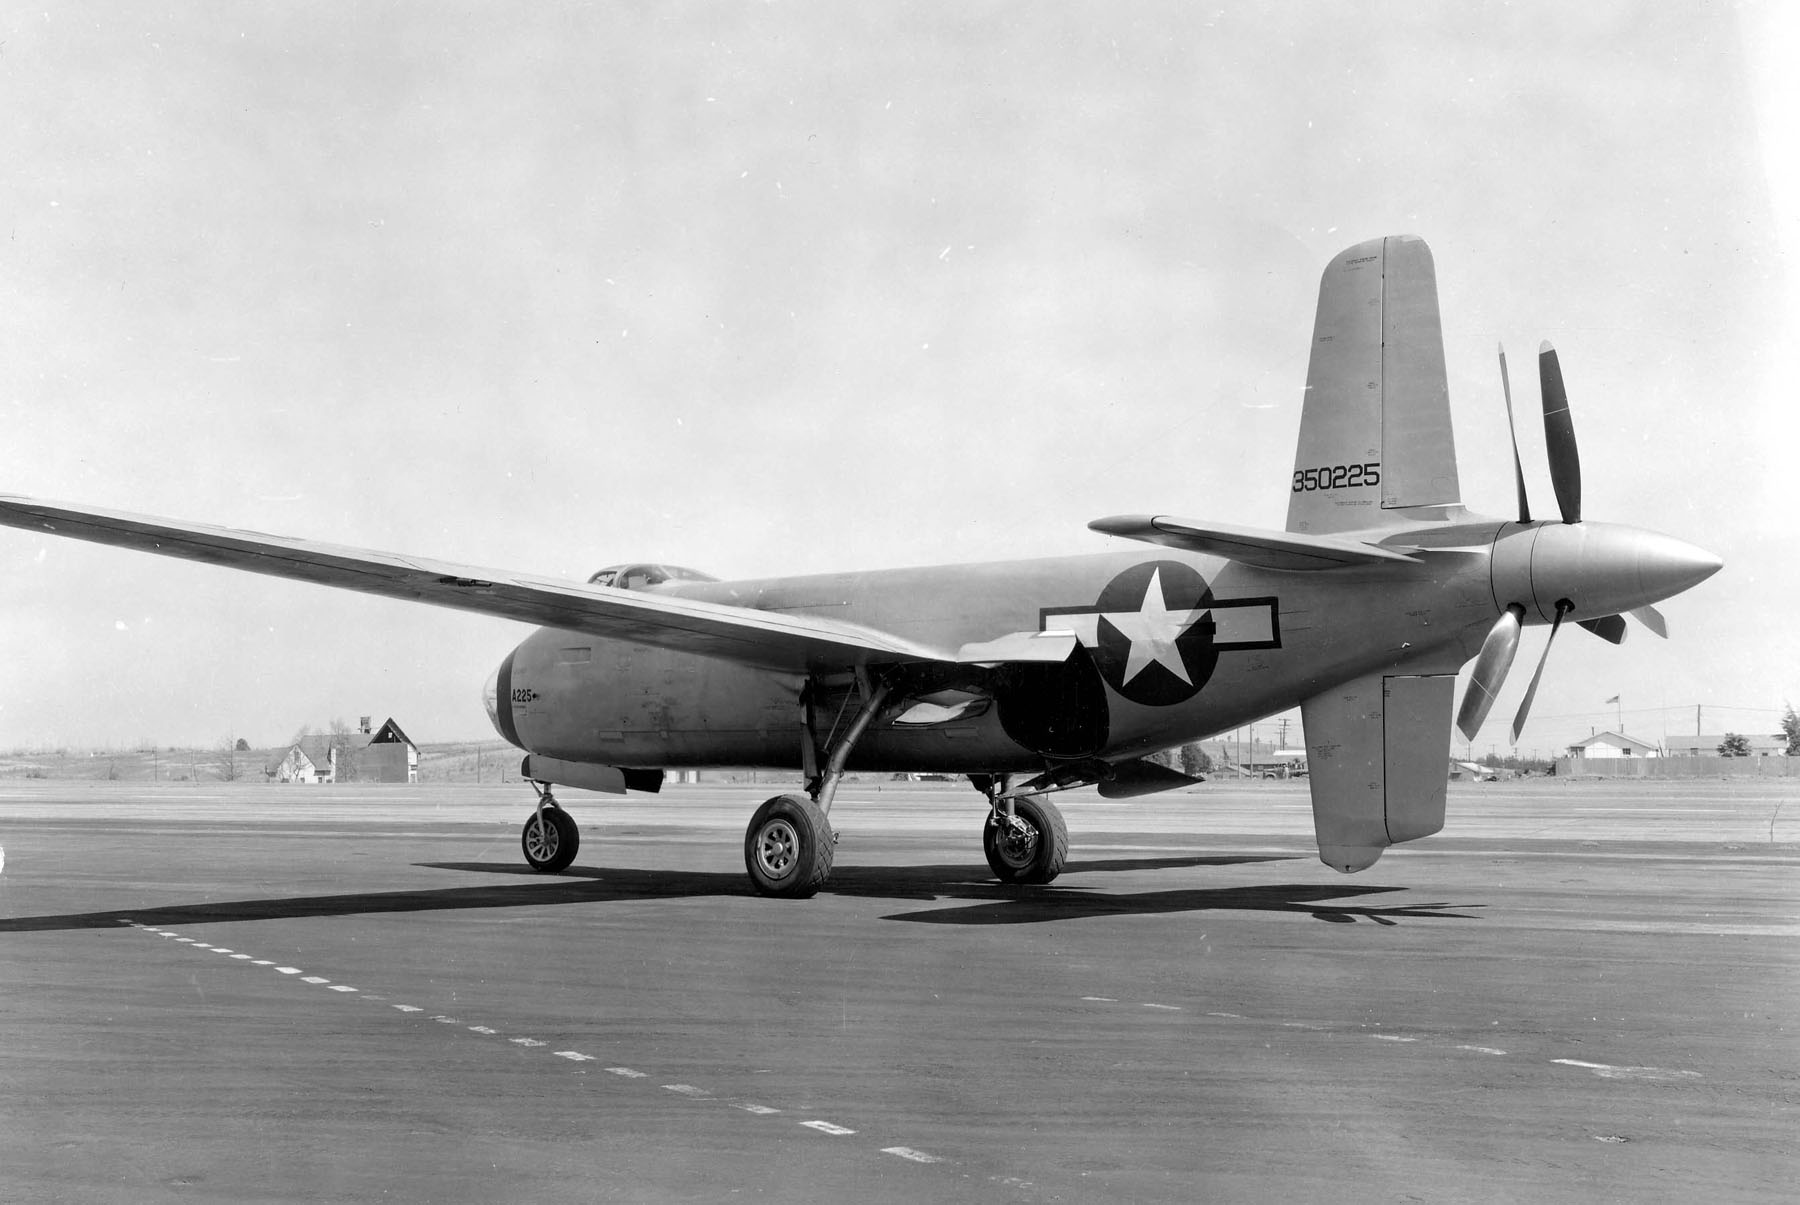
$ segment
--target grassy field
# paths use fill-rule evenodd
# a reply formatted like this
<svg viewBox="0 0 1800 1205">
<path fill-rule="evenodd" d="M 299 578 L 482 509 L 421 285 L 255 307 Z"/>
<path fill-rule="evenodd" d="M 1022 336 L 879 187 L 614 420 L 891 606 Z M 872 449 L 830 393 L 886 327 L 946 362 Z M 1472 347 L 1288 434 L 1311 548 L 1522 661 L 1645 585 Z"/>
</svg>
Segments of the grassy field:
<svg viewBox="0 0 1800 1205">
<path fill-rule="evenodd" d="M 230 751 L 222 747 L 207 748 L 10 750 L 0 754 L 0 779 L 29 779 L 142 782 L 266 782 L 268 770 L 286 754 L 289 745 L 272 748 Z M 430 743 L 420 746 L 420 781 L 445 783 L 517 781 L 520 753 L 500 740 Z"/>
</svg>

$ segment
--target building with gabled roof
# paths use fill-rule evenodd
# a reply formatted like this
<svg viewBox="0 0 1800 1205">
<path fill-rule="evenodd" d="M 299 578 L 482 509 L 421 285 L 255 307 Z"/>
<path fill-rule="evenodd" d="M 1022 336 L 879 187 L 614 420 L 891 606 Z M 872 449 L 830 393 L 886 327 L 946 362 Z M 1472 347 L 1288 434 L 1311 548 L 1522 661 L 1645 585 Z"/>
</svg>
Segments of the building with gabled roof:
<svg viewBox="0 0 1800 1205">
<path fill-rule="evenodd" d="M 1567 746 L 1567 754 L 1573 758 L 1600 759 L 1635 758 L 1653 758 L 1662 756 L 1662 749 L 1656 742 L 1642 740 L 1620 733 L 1608 731 L 1595 734 L 1584 740 Z"/>
<path fill-rule="evenodd" d="M 416 783 L 418 779 L 418 751 L 416 746 L 390 716 L 373 734 L 364 733 L 353 736 L 350 748 L 351 777 L 339 780 L 396 783 Z"/>
<path fill-rule="evenodd" d="M 267 776 L 279 782 L 307 784 L 361 782 L 414 783 L 418 781 L 418 748 L 391 717 L 372 733 L 366 717 L 358 733 L 310 734 L 302 737 L 290 746 L 281 760 L 264 769 Z"/>
</svg>

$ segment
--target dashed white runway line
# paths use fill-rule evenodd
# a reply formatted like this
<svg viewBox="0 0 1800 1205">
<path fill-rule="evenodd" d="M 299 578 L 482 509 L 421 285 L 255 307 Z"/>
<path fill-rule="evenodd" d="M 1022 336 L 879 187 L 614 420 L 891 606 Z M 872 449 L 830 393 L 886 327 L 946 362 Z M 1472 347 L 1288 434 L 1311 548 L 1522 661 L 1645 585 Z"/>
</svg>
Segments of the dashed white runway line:
<svg viewBox="0 0 1800 1205">
<path fill-rule="evenodd" d="M 256 959 L 246 954 L 125 919 L 121 923 L 125 926 L 260 967 L 267 967 L 284 976 L 299 976 L 298 982 L 325 987 L 336 993 L 355 994 L 368 1001 L 383 1001 L 387 998 L 368 994 L 350 985 L 333 983 L 329 977 L 305 973 L 302 968 L 276 965 L 273 960 Z M 662 1084 L 662 1089 L 702 1104 L 722 1103 L 755 1117 L 780 1117 L 782 1110 L 769 1105 L 738 1099 L 722 1099 L 705 1087 L 686 1083 Z M 856 1136 L 857 1129 L 828 1120 L 818 1118 L 792 1123 L 830 1137 Z M 906 1146 L 880 1147 L 880 1153 L 921 1164 L 946 1163 L 946 1159 Z M 498 1029 L 483 1025 L 465 1025 L 459 1018 L 437 1013 L 427 1019 L 447 1026 L 462 1026 L 465 1031 L 482 1036 L 505 1036 Z M 649 1080 L 650 1073 L 625 1066 L 610 1066 L 603 1069 L 613 1076 L 629 1081 Z M 597 1061 L 595 1056 L 574 1050 L 551 1051 L 554 1056 L 578 1064 Z M 545 1041 L 526 1036 L 509 1037 L 507 1042 L 529 1049 L 549 1046 Z M 389 1007 L 406 1015 L 426 1012 L 422 1006 L 389 1002 Z M 1143 1007 L 1178 1012 L 1181 1006 L 1147 1003 Z M 1107 998 L 1088 997 L 1091 1002 L 1118 1003 Z"/>
<path fill-rule="evenodd" d="M 1599 1077 L 1613 1079 L 1652 1080 L 1675 1080 L 1704 1078 L 1697 1072 L 1637 1066 L 1617 1066 L 1564 1058 L 1550 1060 L 1554 1063 L 1593 1071 Z"/>
<path fill-rule="evenodd" d="M 1281 1027 L 1341 1036 L 1358 1037 L 1398 1044 L 1415 1044 L 1427 1048 L 1446 1049 L 1489 1057 L 1509 1057 L 1509 1051 L 1498 1047 L 1469 1043 L 1447 1043 L 1440 1039 L 1397 1033 L 1373 1033 L 1336 1026 L 1300 1021 L 1275 1022 Z M 1548 1063 L 1591 1071 L 1602 1078 L 1645 1081 L 1699 1080 L 1704 1078 L 1700 1072 L 1640 1066 L 1619 1066 L 1565 1058 L 1553 1058 Z M 1267 1023 L 1235 1012 L 1212 1010 L 1199 1014 L 1205 1017 L 1236 1021 Z M 1080 1002 L 1092 1004 L 1120 1004 L 1117 998 L 1088 995 L 1079 997 Z M 1176 1006 L 1139 1002 L 1143 1008 L 1177 1010 Z"/>
</svg>

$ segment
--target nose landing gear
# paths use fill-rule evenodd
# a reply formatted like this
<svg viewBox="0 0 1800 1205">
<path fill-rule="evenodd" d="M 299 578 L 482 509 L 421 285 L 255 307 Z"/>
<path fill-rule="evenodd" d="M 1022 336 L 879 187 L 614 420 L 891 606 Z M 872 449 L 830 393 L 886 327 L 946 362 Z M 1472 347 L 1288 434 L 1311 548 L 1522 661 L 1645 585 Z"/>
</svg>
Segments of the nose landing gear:
<svg viewBox="0 0 1800 1205">
<path fill-rule="evenodd" d="M 557 873 L 565 869 L 573 862 L 579 847 L 579 831 L 575 821 L 558 805 L 547 784 L 532 782 L 538 796 L 538 807 L 525 825 L 520 838 L 525 861 L 538 873 Z"/>
</svg>

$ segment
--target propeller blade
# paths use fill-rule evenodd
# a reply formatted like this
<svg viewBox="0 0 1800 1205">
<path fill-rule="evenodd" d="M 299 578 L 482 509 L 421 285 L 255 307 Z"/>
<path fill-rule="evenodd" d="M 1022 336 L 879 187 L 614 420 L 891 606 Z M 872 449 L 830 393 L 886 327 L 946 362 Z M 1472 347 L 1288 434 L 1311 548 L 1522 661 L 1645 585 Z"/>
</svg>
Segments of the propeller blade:
<svg viewBox="0 0 1800 1205">
<path fill-rule="evenodd" d="M 1650 604 L 1626 612 L 1658 636 L 1667 639 L 1668 633 L 1666 621 L 1660 611 Z"/>
<path fill-rule="evenodd" d="M 1472 742 L 1485 720 L 1503 684 L 1517 651 L 1524 609 L 1518 604 L 1512 604 L 1499 618 L 1485 639 L 1457 717 L 1457 725 L 1466 740 Z"/>
<path fill-rule="evenodd" d="M 1539 367 L 1547 450 L 1554 492 L 1565 524 L 1581 522 L 1581 481 L 1579 453 L 1557 354 L 1548 340 L 1540 344 Z"/>
<path fill-rule="evenodd" d="M 1531 521 L 1517 440 L 1513 409 L 1510 396 L 1510 385 L 1506 358 L 1503 345 L 1499 345 L 1498 356 L 1515 467 L 1515 474 L 1520 524 Z"/>
<path fill-rule="evenodd" d="M 1547 660 L 1555 638 L 1565 614 L 1573 608 L 1559 604 L 1557 608 L 1555 618 L 1544 649 L 1519 709 L 1515 716 L 1512 731 L 1512 743 L 1516 744 L 1526 721 Z"/>
<path fill-rule="evenodd" d="M 1622 615 L 1615 614 L 1594 619 L 1577 621 L 1580 626 L 1605 640 L 1616 645 L 1623 643 L 1628 630 Z"/>
</svg>

